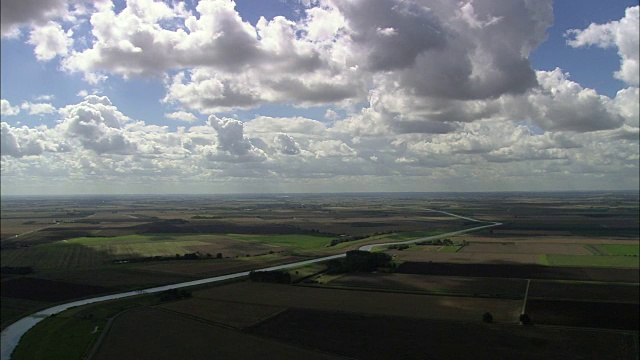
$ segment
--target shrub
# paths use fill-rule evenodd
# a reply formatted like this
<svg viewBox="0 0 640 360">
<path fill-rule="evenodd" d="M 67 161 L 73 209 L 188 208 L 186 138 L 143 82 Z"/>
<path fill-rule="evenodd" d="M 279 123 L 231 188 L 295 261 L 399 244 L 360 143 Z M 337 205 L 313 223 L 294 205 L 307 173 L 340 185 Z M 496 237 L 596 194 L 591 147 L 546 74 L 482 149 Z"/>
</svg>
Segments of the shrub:
<svg viewBox="0 0 640 360">
<path fill-rule="evenodd" d="M 492 323 L 493 321 L 493 317 L 491 313 L 489 312 L 485 312 L 482 316 L 482 318 L 483 322 L 488 323 Z"/>
</svg>

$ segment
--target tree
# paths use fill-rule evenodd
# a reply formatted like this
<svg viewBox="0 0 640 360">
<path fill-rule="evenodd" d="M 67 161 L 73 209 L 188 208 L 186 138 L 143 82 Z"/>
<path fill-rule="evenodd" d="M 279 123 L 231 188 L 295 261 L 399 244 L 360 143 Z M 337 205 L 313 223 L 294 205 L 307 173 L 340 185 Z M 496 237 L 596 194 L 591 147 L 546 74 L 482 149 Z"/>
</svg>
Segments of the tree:
<svg viewBox="0 0 640 360">
<path fill-rule="evenodd" d="M 521 324 L 524 325 L 532 325 L 532 322 L 529 316 L 525 313 L 524 313 L 520 315 L 519 319 Z"/>
<path fill-rule="evenodd" d="M 485 312 L 482 316 L 482 318 L 483 322 L 488 323 L 492 323 L 493 321 L 493 317 L 491 313 L 489 312 Z"/>
<path fill-rule="evenodd" d="M 222 253 L 217 253 L 216 258 L 220 259 L 224 256 L 223 255 Z"/>
</svg>

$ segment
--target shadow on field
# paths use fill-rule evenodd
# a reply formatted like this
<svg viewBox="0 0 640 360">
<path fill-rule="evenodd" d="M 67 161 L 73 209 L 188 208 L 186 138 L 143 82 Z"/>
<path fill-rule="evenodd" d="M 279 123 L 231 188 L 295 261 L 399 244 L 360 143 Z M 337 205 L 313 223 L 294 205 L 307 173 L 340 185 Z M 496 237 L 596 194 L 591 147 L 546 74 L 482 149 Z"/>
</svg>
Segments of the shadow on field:
<svg viewBox="0 0 640 360">
<path fill-rule="evenodd" d="M 423 262 L 405 262 L 399 265 L 396 271 L 399 273 L 433 275 L 464 276 L 533 279 L 582 280 L 587 281 L 599 281 L 620 282 L 639 283 L 640 275 L 636 269 L 597 268 L 577 267 L 565 267 L 518 264 L 497 261 L 490 264 L 468 264 Z"/>
</svg>

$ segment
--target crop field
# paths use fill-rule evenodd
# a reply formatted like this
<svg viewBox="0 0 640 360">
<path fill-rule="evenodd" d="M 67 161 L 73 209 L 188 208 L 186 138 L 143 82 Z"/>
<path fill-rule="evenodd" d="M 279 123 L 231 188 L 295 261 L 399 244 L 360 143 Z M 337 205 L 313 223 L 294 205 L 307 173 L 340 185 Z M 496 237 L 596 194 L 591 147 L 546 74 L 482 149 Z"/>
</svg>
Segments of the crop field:
<svg viewBox="0 0 640 360">
<path fill-rule="evenodd" d="M 1 203 L 2 326 L 52 301 L 62 301 L 99 293 L 132 290 L 249 270 L 357 249 L 364 244 L 411 240 L 475 226 L 480 224 L 426 209 L 436 209 L 504 225 L 450 238 L 456 246 L 414 246 L 401 250 L 375 249 L 392 255 L 397 267 L 394 273 L 321 275 L 319 283 L 301 282 L 297 286 L 243 282 L 193 291 L 191 299 L 161 304 L 157 309 L 135 310 L 117 317 L 104 342 L 96 358 L 190 357 L 221 352 L 229 358 L 257 358 L 249 346 L 270 346 L 288 356 L 331 358 L 335 353 L 345 355 L 371 355 L 343 349 L 362 326 L 382 331 L 371 335 L 373 351 L 393 351 L 394 356 L 455 351 L 477 354 L 484 341 L 505 358 L 521 358 L 527 350 L 542 358 L 562 358 L 569 354 L 595 354 L 599 358 L 627 358 L 637 332 L 619 319 L 621 312 L 637 323 L 638 314 L 626 307 L 638 304 L 640 216 L 637 193 L 591 193 L 401 194 L 336 194 L 241 196 L 122 196 L 49 198 L 11 198 Z M 632 333 L 546 328 L 544 324 L 575 326 L 602 326 L 602 318 L 587 318 L 590 311 L 616 312 L 615 329 L 632 329 Z M 66 328 L 82 333 L 106 325 L 106 316 L 97 320 L 73 318 L 84 325 L 64 321 L 62 316 L 47 329 L 62 337 Z M 532 279 L 529 297 L 533 327 L 517 326 L 526 279 Z M 324 270 L 324 264 L 288 270 L 294 281 Z M 306 317 L 318 320 L 318 328 L 295 334 L 295 320 Z M 282 340 L 296 344 L 292 347 L 263 337 L 270 325 L 282 330 Z M 327 343 L 311 347 L 334 354 L 311 351 L 295 337 L 304 335 Z M 68 345 L 87 350 L 79 343 L 95 341 L 95 333 L 87 333 Z M 141 343 L 129 351 L 123 341 L 134 336 Z M 491 312 L 495 324 L 482 324 L 482 313 Z M 18 276 L 11 267 L 31 268 L 33 273 Z M 375 350 L 386 339 L 394 338 L 389 350 Z M 150 352 L 151 344 L 163 343 L 165 352 Z M 402 340 L 401 322 L 414 339 Z M 300 330 L 312 327 L 310 320 L 300 320 Z M 561 313 L 574 314 L 579 321 L 571 323 Z M 202 345 L 216 336 L 225 341 Z M 259 338 L 246 333 L 247 328 L 256 330 Z M 567 309 L 568 304 L 578 304 L 576 311 Z M 50 352 L 61 359 L 64 351 Z M 350 240 L 327 246 L 334 240 Z M 52 335 L 49 346 L 57 346 Z M 607 354 L 604 344 L 612 344 Z M 389 323 L 388 332 L 381 323 Z"/>
<path fill-rule="evenodd" d="M 117 317 L 95 356 L 95 360 L 109 360 L 113 359 L 128 360 L 140 360 L 209 359 L 213 357 L 223 359 L 307 359 L 311 360 L 322 359 L 340 359 L 331 355 L 251 335 L 200 321 L 173 313 L 151 308 L 140 308 L 124 313 Z"/>
<path fill-rule="evenodd" d="M 629 245 L 607 244 L 596 245 L 599 249 L 603 249 L 608 255 L 617 256 L 629 256 L 640 257 L 640 245 L 636 244 L 637 245 Z"/>
<path fill-rule="evenodd" d="M 44 308 L 51 304 L 45 302 L 35 301 L 5 297 L 3 295 L 0 299 L 2 305 L 0 315 L 1 328 L 3 329 L 12 322 L 22 317 L 23 313 L 28 313 L 38 309 Z"/>
<path fill-rule="evenodd" d="M 535 280 L 531 282 L 529 290 L 529 299 L 547 299 L 606 302 L 615 302 L 640 303 L 640 289 L 638 283 L 622 284 L 616 284 L 606 283 L 559 281 L 543 281 Z"/>
<path fill-rule="evenodd" d="M 226 302 L 206 299 L 194 298 L 190 299 L 158 305 L 159 308 L 206 320 L 214 323 L 232 327 L 238 329 L 242 329 L 274 315 L 285 310 L 286 307 L 249 303 Z"/>
<path fill-rule="evenodd" d="M 396 250 L 388 251 L 399 261 L 430 261 L 444 263 L 481 263 L 492 264 L 502 263 L 525 264 L 536 264 L 552 266 L 610 267 L 619 268 L 639 268 L 640 258 L 635 254 L 639 246 L 631 244 L 572 243 L 557 238 L 553 240 L 541 238 L 536 242 L 502 237 L 499 241 L 495 239 L 479 241 L 464 235 L 458 238 L 468 238 L 472 240 L 464 246 L 457 249 L 451 248 L 451 253 L 447 253 L 448 248 L 440 249 L 436 252 L 433 246 L 412 246 L 408 249 L 400 251 Z"/>
<path fill-rule="evenodd" d="M 31 266 L 39 270 L 43 270 L 103 267 L 117 259 L 125 259 L 158 256 L 171 256 L 199 251 L 203 256 L 208 253 L 214 256 L 219 252 L 228 257 L 265 254 L 265 253 L 285 250 L 276 243 L 286 241 L 295 242 L 287 236 L 273 236 L 253 237 L 252 241 L 261 241 L 261 243 L 250 243 L 248 239 L 238 238 L 232 235 L 221 237 L 202 235 L 130 235 L 128 236 L 90 238 L 85 237 L 15 249 L 4 249 L 1 254 L 3 266 Z M 301 248 L 308 245 L 310 239 L 303 239 L 307 241 L 298 246 Z M 325 247 L 328 242 L 327 238 L 320 238 Z"/>
<path fill-rule="evenodd" d="M 502 242 L 498 243 L 494 242 L 472 242 L 459 251 L 465 253 L 486 253 L 511 254 L 556 254 L 579 255 L 591 255 L 591 253 L 580 244 L 536 243 Z"/>
<path fill-rule="evenodd" d="M 586 331 L 567 328 L 525 327 L 513 325 L 484 324 L 480 322 L 450 322 L 422 319 L 300 309 L 293 309 L 262 324 L 251 331 L 256 334 L 310 348 L 360 359 L 537 359 L 632 359 L 634 355 L 634 335 L 620 332 L 608 332 Z"/>
<path fill-rule="evenodd" d="M 387 251 L 399 261 L 422 262 L 453 263 L 468 264 L 472 263 L 485 264 L 503 263 L 522 264 L 538 264 L 539 260 L 539 256 L 535 254 L 513 254 L 491 253 L 476 253 L 459 251 L 455 252 L 441 252 L 439 247 L 429 246 L 417 246 L 409 248 L 410 251 L 404 250 L 399 251 L 395 250 Z"/>
<path fill-rule="evenodd" d="M 39 323 L 24 336 L 12 355 L 13 360 L 55 360 L 86 359 L 94 343 L 108 324 L 110 319 L 122 312 L 133 308 L 150 306 L 158 303 L 158 298 L 153 296 L 144 296 L 121 300 L 117 300 L 70 309 L 55 316 L 48 317 Z"/>
<path fill-rule="evenodd" d="M 236 240 L 244 241 L 272 246 L 277 246 L 286 247 L 294 250 L 295 251 L 305 251 L 314 250 L 320 248 L 327 247 L 332 238 L 325 236 L 299 235 L 264 236 L 256 235 L 233 234 L 229 236 Z"/>
<path fill-rule="evenodd" d="M 638 269 L 640 266 L 640 258 L 629 256 L 596 256 L 591 255 L 587 256 L 550 254 L 551 255 L 539 255 L 539 262 L 544 265 L 559 266 L 600 267 L 625 268 Z"/>
<path fill-rule="evenodd" d="M 472 263 L 468 264 L 450 263 L 410 262 L 405 262 L 400 264 L 396 270 L 397 273 L 449 276 L 514 278 L 527 279 L 548 279 L 593 281 L 639 283 L 640 275 L 636 269 L 579 267 L 560 267 L 537 265 L 517 265 L 500 263 L 494 264 L 484 264 Z"/>
<path fill-rule="evenodd" d="M 450 253 L 455 253 L 459 251 L 459 250 L 463 248 L 462 246 L 443 246 L 437 251 L 441 252 Z"/>
<path fill-rule="evenodd" d="M 637 320 L 640 316 L 638 303 L 603 302 L 587 301 L 551 300 L 541 300 L 536 299 L 527 301 L 527 312 L 530 316 L 534 324 L 541 324 L 597 328 L 630 330 L 639 331 L 639 325 Z"/>
<path fill-rule="evenodd" d="M 82 359 L 89 349 L 89 345 L 93 342 L 98 335 L 96 328 L 104 328 L 104 322 L 86 321 L 77 321 L 74 319 L 59 317 L 59 318 L 48 319 L 30 332 L 25 335 L 24 341 L 38 344 L 38 346 L 29 347 L 19 346 L 12 355 L 12 360 L 51 360 Z M 61 337 L 51 337 L 52 334 L 58 334 L 66 332 L 67 336 Z"/>
<path fill-rule="evenodd" d="M 479 278 L 447 276 L 438 276 L 403 274 L 390 274 L 378 273 L 374 274 L 357 273 L 342 275 L 330 281 L 325 285 L 355 288 L 362 288 L 382 290 L 411 291 L 438 294 L 469 296 L 488 296 L 502 298 L 523 298 L 526 287 L 526 281 L 521 279 Z"/>
<path fill-rule="evenodd" d="M 276 306 L 327 310 L 336 310 L 400 316 L 442 319 L 452 319 L 464 321 L 477 321 L 485 311 L 490 311 L 493 315 L 496 322 L 507 323 L 517 323 L 522 300 L 424 295 L 337 289 L 328 288 L 244 282 L 193 292 L 193 297 L 220 301 L 254 303 Z"/>
<path fill-rule="evenodd" d="M 197 277 L 207 277 L 245 271 L 253 269 L 271 266 L 283 263 L 287 263 L 303 259 L 295 256 L 280 256 L 276 254 L 251 257 L 242 257 L 220 260 L 216 259 L 210 260 L 182 261 L 153 262 L 134 264 L 127 264 L 127 268 L 149 272 L 153 272 L 160 278 L 166 274 L 176 274 L 187 275 Z"/>
<path fill-rule="evenodd" d="M 181 274 L 177 271 L 171 272 L 165 271 L 161 273 L 151 270 L 146 270 L 142 268 L 138 268 L 133 264 L 122 264 L 124 265 L 100 269 L 97 271 L 89 271 L 82 269 L 74 269 L 51 272 L 41 275 L 41 278 L 78 284 L 93 285 L 121 290 L 131 290 L 139 288 L 145 288 L 188 281 L 196 278 L 187 274 Z"/>
<path fill-rule="evenodd" d="M 102 287 L 87 285 L 82 285 L 57 281 L 26 277 L 21 277 L 0 282 L 2 289 L 2 296 L 5 297 L 37 301 L 56 302 L 93 295 L 103 294 L 112 291 L 112 289 Z"/>
</svg>

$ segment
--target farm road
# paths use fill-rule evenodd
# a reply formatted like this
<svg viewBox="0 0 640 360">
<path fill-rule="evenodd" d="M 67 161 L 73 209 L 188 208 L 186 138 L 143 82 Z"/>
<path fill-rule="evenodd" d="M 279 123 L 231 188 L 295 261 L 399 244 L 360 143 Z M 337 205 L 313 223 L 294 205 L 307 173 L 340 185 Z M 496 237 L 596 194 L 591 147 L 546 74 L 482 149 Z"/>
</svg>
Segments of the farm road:
<svg viewBox="0 0 640 360">
<path fill-rule="evenodd" d="M 249 271 L 236 273 L 164 286 L 132 291 L 76 301 L 52 307 L 20 319 L 3 330 L 1 334 L 1 345 L 0 360 L 10 360 L 12 353 L 23 335 L 30 329 L 38 323 L 48 317 L 74 307 L 111 300 L 118 299 L 144 294 L 156 293 L 168 290 L 228 280 L 249 275 Z M 438 210 L 427 209 L 427 210 L 437 212 L 475 222 L 485 223 L 489 224 L 433 236 L 406 241 L 385 243 L 381 244 L 365 245 L 358 249 L 368 251 L 375 247 L 382 246 L 387 246 L 393 244 L 406 244 L 429 240 L 433 240 L 475 231 L 491 227 L 502 225 L 502 223 L 496 222 L 488 222 L 470 218 Z M 256 271 L 270 271 L 291 268 L 339 258 L 346 257 L 346 253 L 340 254 L 286 264 L 260 269 L 256 269 Z"/>
</svg>

